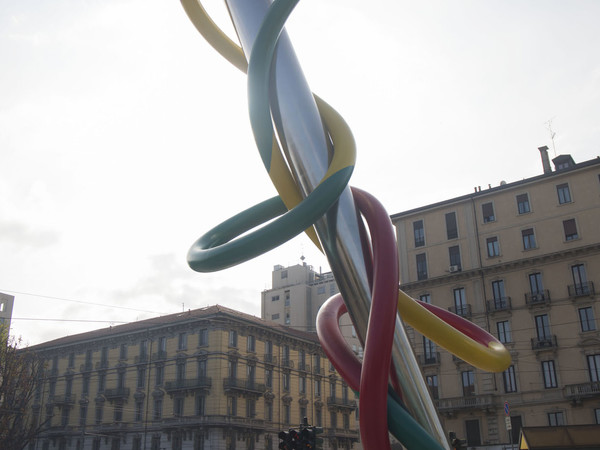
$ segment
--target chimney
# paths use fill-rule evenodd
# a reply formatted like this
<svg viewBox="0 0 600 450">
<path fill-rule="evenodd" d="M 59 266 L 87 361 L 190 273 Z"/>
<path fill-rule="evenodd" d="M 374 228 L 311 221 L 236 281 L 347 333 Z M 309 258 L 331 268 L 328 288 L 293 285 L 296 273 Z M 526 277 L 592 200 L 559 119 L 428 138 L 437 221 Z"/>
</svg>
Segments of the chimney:
<svg viewBox="0 0 600 450">
<path fill-rule="evenodd" d="M 539 147 L 538 150 L 540 151 L 542 162 L 544 174 L 551 173 L 552 171 L 550 164 L 548 153 L 548 147 L 546 146 L 542 146 L 544 147 Z"/>
</svg>

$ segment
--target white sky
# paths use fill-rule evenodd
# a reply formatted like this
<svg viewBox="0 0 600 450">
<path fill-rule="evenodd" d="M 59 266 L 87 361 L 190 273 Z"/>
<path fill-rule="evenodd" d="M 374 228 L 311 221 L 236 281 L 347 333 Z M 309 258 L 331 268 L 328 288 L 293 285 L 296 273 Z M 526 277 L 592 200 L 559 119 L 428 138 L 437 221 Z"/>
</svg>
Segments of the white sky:
<svg viewBox="0 0 600 450">
<path fill-rule="evenodd" d="M 0 291 L 16 295 L 12 332 L 31 344 L 108 325 L 104 323 L 23 319 L 49 319 L 130 321 L 217 303 L 260 316 L 260 292 L 270 286 L 273 264 L 294 265 L 304 253 L 308 263 L 327 271 L 326 263 L 304 236 L 239 267 L 212 274 L 197 274 L 187 267 L 185 256 L 190 245 L 206 231 L 232 215 L 275 194 L 260 161 L 250 130 L 247 110 L 245 76 L 227 63 L 201 39 L 178 2 L 151 0 L 3 0 L 0 9 Z M 494 186 L 542 173 L 538 146 L 552 145 L 545 122 L 552 118 L 557 154 L 571 153 L 577 162 L 597 157 L 600 138 L 600 1 L 448 1 L 334 0 L 322 2 L 304 0 L 296 9 L 287 27 L 312 90 L 338 109 L 352 128 L 358 145 L 358 163 L 351 183 L 377 195 L 391 214 L 474 191 L 473 186 Z M 231 30 L 222 1 L 206 2 L 219 23 Z"/>
</svg>

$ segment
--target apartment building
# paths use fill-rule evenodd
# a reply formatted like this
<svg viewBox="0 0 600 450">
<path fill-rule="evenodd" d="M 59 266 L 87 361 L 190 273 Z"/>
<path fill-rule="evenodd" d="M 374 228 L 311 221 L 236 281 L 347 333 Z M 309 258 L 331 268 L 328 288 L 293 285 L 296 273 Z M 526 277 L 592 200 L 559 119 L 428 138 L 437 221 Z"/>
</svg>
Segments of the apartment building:
<svg viewBox="0 0 600 450">
<path fill-rule="evenodd" d="M 10 328 L 14 303 L 14 296 L 2 293 L 0 293 L 0 328 L 5 328 L 10 331 Z"/>
<path fill-rule="evenodd" d="M 327 299 L 339 292 L 333 274 L 329 272 L 316 271 L 313 267 L 302 260 L 302 264 L 285 267 L 277 264 L 272 272 L 272 288 L 263 291 L 261 297 L 261 318 L 295 329 L 305 331 L 316 332 L 316 317 L 320 308 Z M 340 319 L 340 328 L 342 333 L 349 345 L 358 356 L 362 358 L 362 347 L 348 314 Z"/>
<path fill-rule="evenodd" d="M 512 365 L 503 374 L 486 373 L 454 357 L 409 327 L 408 333 L 446 430 L 455 432 L 472 446 L 495 446 L 517 441 L 521 427 L 591 424 L 600 423 L 600 333 L 596 317 L 600 315 L 595 285 L 600 279 L 600 158 L 576 164 L 570 155 L 561 155 L 553 159 L 553 170 L 545 146 L 540 149 L 543 173 L 534 177 L 485 189 L 477 188 L 470 194 L 392 215 L 397 235 L 401 272 L 401 288 L 413 297 L 448 309 L 472 321 L 495 336 L 506 345 L 512 356 Z"/>
<path fill-rule="evenodd" d="M 228 450 L 274 449 L 278 447 L 278 432 L 301 424 L 304 417 L 313 425 L 325 428 L 323 436 L 326 449 L 351 449 L 358 440 L 356 401 L 352 392 L 329 363 L 321 349 L 316 334 L 289 328 L 220 306 L 213 306 L 61 338 L 31 347 L 45 362 L 47 368 L 35 394 L 33 414 L 45 423 L 43 432 L 30 448 L 37 450 Z"/>
</svg>

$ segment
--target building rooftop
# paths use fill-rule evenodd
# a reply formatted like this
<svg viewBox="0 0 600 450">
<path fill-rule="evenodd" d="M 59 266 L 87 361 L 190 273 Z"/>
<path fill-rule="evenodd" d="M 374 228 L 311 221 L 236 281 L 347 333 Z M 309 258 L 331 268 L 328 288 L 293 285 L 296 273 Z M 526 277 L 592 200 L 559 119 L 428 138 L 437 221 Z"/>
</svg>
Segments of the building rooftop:
<svg viewBox="0 0 600 450">
<path fill-rule="evenodd" d="M 129 323 L 95 330 L 88 332 L 63 337 L 29 347 L 30 350 L 42 350 L 90 341 L 94 341 L 99 339 L 126 335 L 146 330 L 150 328 L 156 328 L 204 319 L 215 319 L 222 318 L 247 322 L 258 326 L 270 328 L 274 331 L 293 336 L 297 338 L 307 340 L 318 344 L 318 336 L 314 333 L 298 330 L 266 320 L 261 319 L 255 316 L 238 311 L 219 305 L 215 305 L 206 307 Z"/>
</svg>

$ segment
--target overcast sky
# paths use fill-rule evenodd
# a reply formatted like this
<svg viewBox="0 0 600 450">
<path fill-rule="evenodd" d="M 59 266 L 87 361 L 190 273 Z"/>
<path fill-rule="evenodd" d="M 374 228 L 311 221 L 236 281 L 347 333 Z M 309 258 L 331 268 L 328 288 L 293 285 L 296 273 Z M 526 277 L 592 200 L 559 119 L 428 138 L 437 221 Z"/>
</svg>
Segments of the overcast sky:
<svg viewBox="0 0 600 450">
<path fill-rule="evenodd" d="M 260 292 L 270 286 L 273 264 L 296 265 L 304 254 L 308 263 L 328 271 L 326 262 L 304 236 L 236 268 L 213 274 L 197 274 L 187 267 L 185 256 L 190 245 L 204 232 L 236 213 L 275 194 L 263 167 L 249 129 L 245 76 L 227 63 L 199 36 L 178 2 L 151 0 L 3 0 L 0 5 L 0 292 L 16 295 L 12 332 L 31 344 L 108 325 L 125 322 L 217 303 L 260 316 Z M 557 154 L 570 153 L 578 163 L 600 155 L 600 2 L 594 1 L 306 1 L 295 10 L 287 28 L 311 88 L 336 108 L 352 127 L 358 146 L 358 163 L 351 183 L 378 196 L 391 214 L 488 187 L 542 173 L 538 147 L 546 144 L 555 155 L 546 122 L 552 120 Z M 223 2 L 211 1 L 206 4 L 220 25 L 231 32 Z"/>
</svg>

